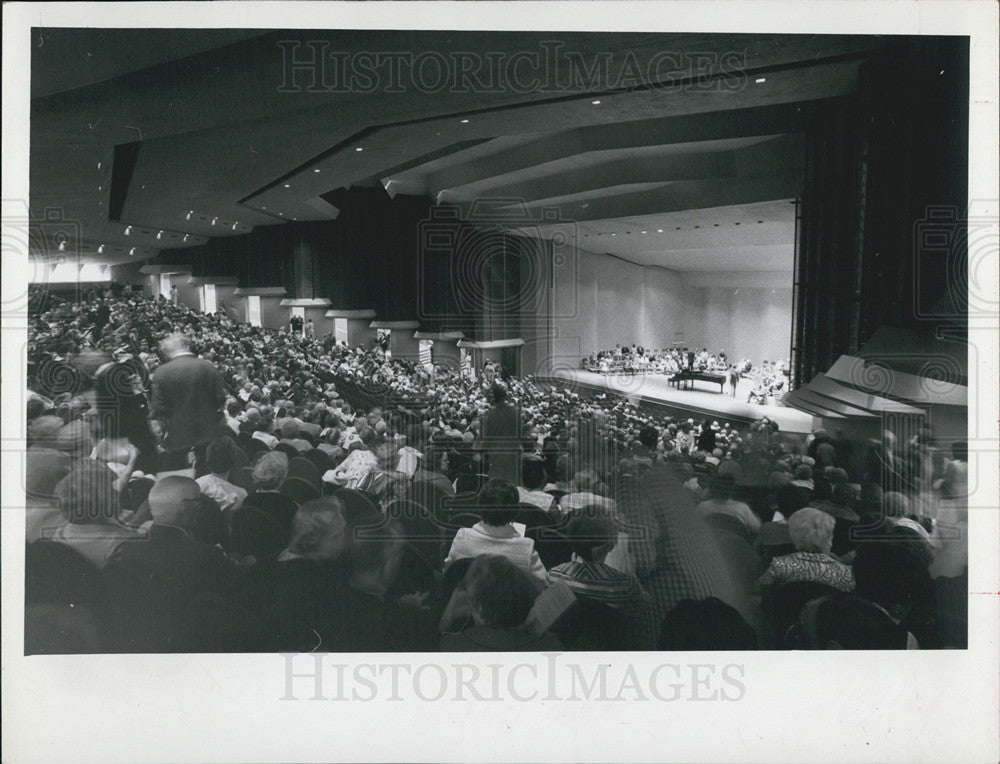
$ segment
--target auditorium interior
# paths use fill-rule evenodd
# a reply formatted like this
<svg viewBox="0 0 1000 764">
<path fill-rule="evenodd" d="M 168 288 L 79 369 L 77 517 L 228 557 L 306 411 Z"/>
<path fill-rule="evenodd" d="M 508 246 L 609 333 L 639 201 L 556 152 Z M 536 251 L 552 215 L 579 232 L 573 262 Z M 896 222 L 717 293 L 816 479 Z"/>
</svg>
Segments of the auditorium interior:
<svg viewBox="0 0 1000 764">
<path fill-rule="evenodd" d="M 421 471 L 443 478 L 450 498 L 471 494 L 464 506 L 416 488 L 399 449 L 388 454 L 392 469 L 354 481 L 327 459 L 315 497 L 304 486 L 300 505 L 337 499 L 351 517 L 379 511 L 410 546 L 401 564 L 406 572 L 429 564 L 438 605 L 417 607 L 443 625 L 462 587 L 489 597 L 446 565 L 479 516 L 476 501 L 500 503 L 481 426 L 499 383 L 529 414 L 534 439 L 517 458 L 546 465 L 537 485 L 519 485 L 521 507 L 551 482 L 556 503 L 514 528 L 587 606 L 556 616 L 558 595 L 536 595 L 532 636 L 502 641 L 541 650 L 553 633 L 567 649 L 772 649 L 825 645 L 966 647 L 965 480 L 969 372 L 967 266 L 969 40 L 962 37 L 913 36 L 318 30 L 52 28 L 32 30 L 29 233 L 31 284 L 28 378 L 37 402 L 28 418 L 50 420 L 27 445 L 50 453 L 103 433 L 52 432 L 52 416 L 72 430 L 93 371 L 77 360 L 100 349 L 143 363 L 167 331 L 186 331 L 197 354 L 223 366 L 246 495 L 259 489 L 254 461 L 305 434 L 313 452 L 330 431 L 333 461 L 355 455 L 343 439 L 353 417 L 367 417 L 356 433 L 383 463 L 391 439 L 451 464 L 421 457 Z M 99 573 L 54 551 L 66 534 L 28 555 L 28 628 L 35 652 L 272 651 L 310 647 L 300 633 L 327 633 L 348 650 L 489 649 L 468 632 L 427 635 L 404 605 L 336 600 L 372 629 L 410 636 L 411 642 L 366 641 L 315 608 L 280 605 L 262 617 L 244 594 L 210 599 L 176 591 L 155 618 L 129 620 L 148 598 L 117 565 L 101 586 L 119 593 L 91 609 L 111 614 L 82 624 L 60 607 L 93 591 L 52 581 L 55 569 L 93 580 Z M 677 532 L 705 536 L 731 581 L 701 589 L 693 572 L 679 607 L 666 573 L 637 552 L 650 492 L 676 485 L 685 506 L 747 506 L 710 514 L 699 529 L 680 517 Z M 574 566 L 615 568 L 643 591 L 647 608 L 622 606 L 591 579 L 573 579 Z M 572 532 L 607 533 L 606 520 L 572 512 L 618 505 L 611 513 L 619 543 L 604 561 L 581 558 Z M 260 552 L 244 526 L 241 551 L 213 542 L 240 569 L 280 564 L 288 548 Z M 258 574 L 254 591 L 304 594 L 316 582 Z M 270 442 L 244 426 L 250 409 L 271 408 Z M 142 516 L 133 481 L 118 483 L 122 512 Z M 811 536 L 829 520 L 834 546 L 820 563 Z M 237 625 L 256 620 L 308 628 L 242 633 Z M 259 344 L 237 363 L 224 355 L 247 338 Z M 40 516 L 60 503 L 50 485 L 36 501 Z M 801 576 L 797 590 L 776 596 L 780 576 Z M 90 332 L 91 306 L 104 300 L 111 309 Z M 73 346 L 57 342 L 68 326 L 80 335 Z M 394 517 L 403 502 L 432 508 Z M 147 462 L 140 478 L 155 486 L 157 469 Z M 236 544 L 233 524 L 211 532 Z M 615 618 L 634 639 L 615 642 Z M 540 424 L 542 411 L 558 411 L 558 424 Z M 472 407 L 454 401 L 454 390 L 468 391 Z"/>
</svg>

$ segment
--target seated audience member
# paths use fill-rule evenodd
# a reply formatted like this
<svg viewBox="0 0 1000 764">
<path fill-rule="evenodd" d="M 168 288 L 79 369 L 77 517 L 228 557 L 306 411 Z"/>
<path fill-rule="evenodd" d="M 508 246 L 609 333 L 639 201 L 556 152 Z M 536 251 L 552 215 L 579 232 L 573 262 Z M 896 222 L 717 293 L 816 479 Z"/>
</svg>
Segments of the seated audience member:
<svg viewBox="0 0 1000 764">
<path fill-rule="evenodd" d="M 378 458 L 359 438 L 350 442 L 350 444 L 345 446 L 348 452 L 347 457 L 336 467 L 323 475 L 324 482 L 331 482 L 344 487 L 353 489 L 358 487 L 371 473 L 379 470 Z"/>
<path fill-rule="evenodd" d="M 735 480 L 729 475 L 716 475 L 709 484 L 709 498 L 698 504 L 697 510 L 704 518 L 713 515 L 727 515 L 740 521 L 750 536 L 756 535 L 761 526 L 760 520 L 746 504 L 732 499 L 735 488 Z"/>
<path fill-rule="evenodd" d="M 578 599 L 610 606 L 620 616 L 621 634 L 620 649 L 655 649 L 658 627 L 652 601 L 634 576 L 606 564 L 606 560 L 619 541 L 618 530 L 612 516 L 601 505 L 589 505 L 573 515 L 565 527 L 565 534 L 573 548 L 573 560 L 553 567 L 548 573 L 553 584 L 564 582 Z"/>
<path fill-rule="evenodd" d="M 793 582 L 806 582 L 820 584 L 848 592 L 855 590 L 855 583 L 851 568 L 838 560 L 831 554 L 835 521 L 831 516 L 817 509 L 806 507 L 792 514 L 788 521 L 788 528 L 791 539 L 797 551 L 791 554 L 775 557 L 759 582 L 762 589 Z"/>
<path fill-rule="evenodd" d="M 234 398 L 230 398 L 225 405 L 225 420 L 227 425 L 237 436 L 241 431 L 241 422 L 239 418 L 242 411 L 242 407 L 239 401 Z"/>
<path fill-rule="evenodd" d="M 516 487 L 508 481 L 500 479 L 491 479 L 480 492 L 477 509 L 482 519 L 472 527 L 459 529 L 444 562 L 446 565 L 456 560 L 488 554 L 504 556 L 526 573 L 541 587 L 548 585 L 548 574 L 537 553 L 533 540 L 521 536 L 511 524 L 518 515 L 518 495 Z"/>
<path fill-rule="evenodd" d="M 58 506 L 54 493 L 55 486 L 71 471 L 73 463 L 69 456 L 56 449 L 56 441 L 64 422 L 59 416 L 43 415 L 32 420 L 29 429 L 29 444 L 25 456 L 25 479 L 27 516 L 26 539 L 29 543 L 41 537 L 46 529 L 51 529 L 65 521 Z"/>
<path fill-rule="evenodd" d="M 558 492 L 561 494 L 568 494 L 575 490 L 571 481 L 570 466 L 570 459 L 568 455 L 563 454 L 555 458 L 555 471 L 554 480 L 546 485 L 543 490 L 547 492 Z"/>
<path fill-rule="evenodd" d="M 430 483 L 437 487 L 446 495 L 451 496 L 455 495 L 455 490 L 447 475 L 449 470 L 449 457 L 446 447 L 436 445 L 425 448 L 418 467 L 413 474 L 413 482 L 419 482 Z"/>
<path fill-rule="evenodd" d="M 301 454 L 306 452 L 312 449 L 312 444 L 299 436 L 300 432 L 300 424 L 297 420 L 290 418 L 285 418 L 281 430 L 281 438 L 279 442 L 289 444 Z"/>
<path fill-rule="evenodd" d="M 554 567 L 549 571 L 550 582 L 564 581 L 575 595 L 600 601 L 612 605 L 620 605 L 636 600 L 643 595 L 642 587 L 635 577 L 605 564 L 605 559 L 618 542 L 618 532 L 612 517 L 601 505 L 588 505 L 574 514 L 566 525 L 564 532 L 573 547 L 573 560 Z"/>
<path fill-rule="evenodd" d="M 119 546 L 127 541 L 138 538 L 137 533 L 118 522 L 118 496 L 114 488 L 115 475 L 107 467 L 95 462 L 82 462 L 56 486 L 55 495 L 66 521 L 55 529 L 49 537 L 55 542 L 69 546 L 98 568 L 103 568 Z"/>
<path fill-rule="evenodd" d="M 522 459 L 522 480 L 523 486 L 518 486 L 519 502 L 533 505 L 543 510 L 548 511 L 552 509 L 555 502 L 553 495 L 542 490 L 545 480 L 544 461 L 538 457 L 527 456 Z"/>
<path fill-rule="evenodd" d="M 119 545 L 108 564 L 117 570 L 113 580 L 120 589 L 127 589 L 140 596 L 124 597 L 135 607 L 145 607 L 145 612 L 121 613 L 126 621 L 133 615 L 138 619 L 155 618 L 159 624 L 165 618 L 169 633 L 160 635 L 164 640 L 161 648 L 181 650 L 213 647 L 217 638 L 227 647 L 229 642 L 220 634 L 227 628 L 214 617 L 223 617 L 218 600 L 234 593 L 242 578 L 241 571 L 227 559 L 221 549 L 199 538 L 204 499 L 197 483 L 191 478 L 176 475 L 163 477 L 151 489 L 147 500 L 152 519 L 145 539 L 131 540 Z M 165 607 L 167 612 L 151 612 Z M 142 649 L 144 644 L 136 644 L 134 648 Z M 109 598 L 116 598 L 113 588 Z"/>
<path fill-rule="evenodd" d="M 933 482 L 933 488 L 938 491 L 944 499 L 960 499 L 968 496 L 968 442 L 954 442 L 952 446 L 952 458 L 945 467 L 943 476 Z"/>
<path fill-rule="evenodd" d="M 553 637 L 545 633 L 537 636 L 530 633 L 524 626 L 535 600 L 535 590 L 526 574 L 505 556 L 488 554 L 477 557 L 470 567 L 460 587 L 467 601 L 473 626 L 457 633 L 443 634 L 439 648 L 444 652 L 493 651 L 524 651 L 559 650 L 563 646 Z"/>
<path fill-rule="evenodd" d="M 337 497 L 325 497 L 304 503 L 294 514 L 288 547 L 273 561 L 260 564 L 252 571 L 252 582 L 247 591 L 247 605 L 258 622 L 252 625 L 251 647 L 261 650 L 310 648 L 315 645 L 316 639 L 312 629 L 334 612 L 342 615 L 348 577 L 346 555 L 348 533 L 342 504 Z"/>
<path fill-rule="evenodd" d="M 220 438 L 210 443 L 206 452 L 206 465 L 209 473 L 195 480 L 203 494 L 216 501 L 222 511 L 229 515 L 239 508 L 248 495 L 246 490 L 229 482 L 229 474 L 234 465 L 234 452 L 236 447 L 230 438 Z"/>
<path fill-rule="evenodd" d="M 349 580 L 343 605 L 337 612 L 332 612 L 318 631 L 331 644 L 345 651 L 434 651 L 438 638 L 436 626 L 439 614 L 431 610 L 430 599 L 436 585 L 433 572 L 414 555 L 404 539 L 402 529 L 398 522 L 386 520 L 382 513 L 372 510 L 356 515 L 348 527 L 348 556 Z"/>
<path fill-rule="evenodd" d="M 295 502 L 279 492 L 279 485 L 287 477 L 288 459 L 285 454 L 278 452 L 268 452 L 261 455 L 253 469 L 252 476 L 255 491 L 244 498 L 243 505 L 257 507 L 271 516 L 287 528 L 291 527 L 292 519 L 298 508 Z"/>
<path fill-rule="evenodd" d="M 891 618 L 882 608 L 857 595 L 842 593 L 824 596 L 807 603 L 800 613 L 798 623 L 788 638 L 788 646 L 816 650 L 870 650 L 907 649 L 910 635 Z"/>
<path fill-rule="evenodd" d="M 931 642 L 934 626 L 929 622 L 933 608 L 933 585 L 924 560 L 899 540 L 882 538 L 860 544 L 852 568 L 857 585 L 857 594 L 871 601 L 887 613 L 893 621 L 911 632 L 917 631 L 924 642 Z M 912 632 L 907 639 L 907 646 L 912 649 L 921 646 Z"/>
<path fill-rule="evenodd" d="M 562 497 L 559 501 L 559 509 L 564 514 L 580 509 L 586 506 L 596 504 L 604 507 L 614 515 L 616 508 L 616 502 L 603 494 L 604 488 L 600 481 L 598 474 L 592 469 L 579 470 L 575 475 L 572 483 L 574 490 Z"/>
<path fill-rule="evenodd" d="M 752 628 L 737 610 L 716 598 L 712 597 L 700 600 L 684 599 L 668 612 L 661 625 L 658 649 L 666 651 L 749 650 L 758 650 L 758 640 Z"/>
</svg>

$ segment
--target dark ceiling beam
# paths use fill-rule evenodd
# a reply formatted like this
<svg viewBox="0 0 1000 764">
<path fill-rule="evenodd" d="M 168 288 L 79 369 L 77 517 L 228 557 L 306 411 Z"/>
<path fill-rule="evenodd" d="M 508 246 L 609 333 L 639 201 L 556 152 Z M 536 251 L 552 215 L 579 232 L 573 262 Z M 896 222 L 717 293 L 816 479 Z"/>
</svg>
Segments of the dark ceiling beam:
<svg viewBox="0 0 1000 764">
<path fill-rule="evenodd" d="M 585 201 L 562 202 L 558 199 L 542 199 L 524 205 L 532 217 L 541 219 L 544 209 L 559 209 L 559 220 L 579 222 L 607 220 L 667 213 L 675 211 L 709 208 L 793 198 L 801 193 L 801 174 L 792 173 L 740 179 L 714 179 L 702 181 L 682 181 L 640 191 L 628 191 L 626 187 L 619 187 L 623 191 L 605 196 L 593 195 Z"/>
<path fill-rule="evenodd" d="M 588 155 L 579 155 L 579 166 L 555 171 L 535 178 L 521 179 L 505 183 L 490 181 L 443 190 L 438 198 L 440 202 L 467 201 L 478 196 L 517 196 L 528 202 L 558 196 L 591 192 L 617 184 L 656 183 L 679 180 L 696 180 L 735 176 L 735 160 L 732 152 L 707 152 L 680 156 L 626 157 L 608 161 L 595 160 Z M 492 181 L 502 181 L 502 176 Z"/>
<path fill-rule="evenodd" d="M 672 117 L 638 120 L 607 125 L 593 125 L 548 135 L 527 147 L 519 147 L 476 159 L 432 173 L 426 178 L 426 188 L 433 193 L 534 166 L 543 158 L 548 161 L 593 151 L 656 146 L 797 132 L 803 124 L 803 115 L 827 100 L 817 101 Z"/>
</svg>

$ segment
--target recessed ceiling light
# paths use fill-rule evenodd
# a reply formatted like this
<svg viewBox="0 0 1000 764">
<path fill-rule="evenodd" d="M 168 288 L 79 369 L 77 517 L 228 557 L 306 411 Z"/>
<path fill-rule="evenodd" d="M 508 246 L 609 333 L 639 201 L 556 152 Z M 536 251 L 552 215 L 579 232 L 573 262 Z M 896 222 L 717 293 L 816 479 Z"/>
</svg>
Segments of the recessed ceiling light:
<svg viewBox="0 0 1000 764">
<path fill-rule="evenodd" d="M 161 230 L 159 231 L 158 232 L 156 237 L 158 240 L 162 239 L 163 233 L 163 231 Z"/>
<path fill-rule="evenodd" d="M 185 234 L 182 239 L 183 242 L 187 242 L 189 237 L 188 234 Z"/>
<path fill-rule="evenodd" d="M 218 218 L 214 216 L 211 222 L 211 225 L 215 226 L 218 220 Z"/>
<path fill-rule="evenodd" d="M 104 246 L 103 244 L 98 247 L 97 252 L 98 254 L 102 254 L 104 251 Z"/>
<path fill-rule="evenodd" d="M 102 162 L 98 162 L 97 164 L 97 168 L 99 171 L 102 167 Z"/>
<path fill-rule="evenodd" d="M 463 119 L 459 121 L 463 124 L 465 124 L 469 123 L 469 119 Z"/>
<path fill-rule="evenodd" d="M 767 81 L 765 77 L 760 77 L 755 79 L 755 83 L 757 84 L 761 84 Z"/>
<path fill-rule="evenodd" d="M 125 230 L 124 231 L 124 235 L 129 236 L 131 233 L 131 226 L 126 226 Z"/>
<path fill-rule="evenodd" d="M 188 211 L 186 215 L 186 220 L 190 220 L 192 215 L 192 212 L 194 211 Z"/>
<path fill-rule="evenodd" d="M 238 222 L 234 222 L 232 226 L 232 230 L 235 231 L 236 231 L 238 226 Z"/>
<path fill-rule="evenodd" d="M 643 234 L 647 234 L 647 231 L 646 230 L 642 230 L 641 233 Z"/>
<path fill-rule="evenodd" d="M 616 234 L 617 233 L 613 232 L 612 231 L 611 236 L 616 236 Z"/>
<path fill-rule="evenodd" d="M 316 168 L 312 171 L 315 173 L 319 173 L 322 171 L 318 168 Z"/>
<path fill-rule="evenodd" d="M 656 230 L 659 233 L 663 233 L 664 231 L 664 229 L 660 228 Z"/>
<path fill-rule="evenodd" d="M 363 147 L 356 147 L 356 152 L 361 152 L 364 150 Z"/>
<path fill-rule="evenodd" d="M 130 256 L 134 256 L 137 248 L 133 247 L 131 248 L 130 249 L 129 254 Z"/>
<path fill-rule="evenodd" d="M 765 222 L 762 220 L 757 220 L 758 224 L 762 224 Z"/>
<path fill-rule="evenodd" d="M 267 208 L 266 206 L 262 206 L 261 208 L 262 210 L 266 210 Z"/>
<path fill-rule="evenodd" d="M 602 101 L 598 100 L 594 100 L 590 103 L 592 103 L 592 105 L 600 105 Z"/>
</svg>

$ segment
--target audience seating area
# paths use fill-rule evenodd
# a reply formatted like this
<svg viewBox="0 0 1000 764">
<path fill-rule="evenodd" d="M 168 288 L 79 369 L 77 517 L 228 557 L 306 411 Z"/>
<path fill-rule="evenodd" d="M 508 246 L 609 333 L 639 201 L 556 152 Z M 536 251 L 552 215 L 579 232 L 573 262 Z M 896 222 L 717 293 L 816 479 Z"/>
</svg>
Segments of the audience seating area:
<svg viewBox="0 0 1000 764">
<path fill-rule="evenodd" d="M 31 313 L 27 415 L 26 651 L 30 653 L 152 652 L 518 650 L 634 650 L 941 648 L 966 646 L 963 443 L 946 453 L 928 436 L 897 444 L 893 436 L 854 444 L 820 430 L 802 439 L 782 433 L 766 418 L 747 428 L 661 416 L 607 393 L 590 397 L 527 377 L 496 382 L 387 358 L 381 347 L 338 347 L 330 337 L 296 337 L 112 289 L 104 294 Z M 155 352 L 164 338 L 178 332 L 188 336 L 193 352 L 215 365 L 228 397 L 217 434 L 184 468 L 164 469 L 162 452 L 148 431 L 104 418 L 95 391 L 95 369 L 111 362 L 125 369 L 140 409 L 143 383 L 162 361 Z M 514 441 L 521 463 L 519 482 L 499 475 L 483 427 L 498 383 L 523 421 Z M 111 319 L 95 337 L 92 316 L 99 303 L 110 308 Z M 122 465 L 117 453 L 138 453 Z"/>
</svg>

